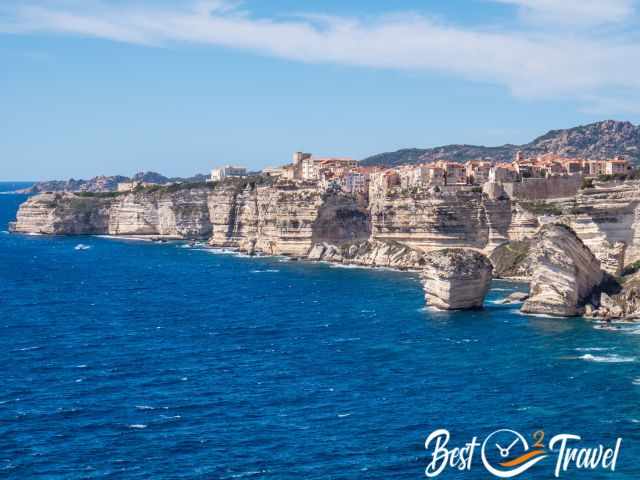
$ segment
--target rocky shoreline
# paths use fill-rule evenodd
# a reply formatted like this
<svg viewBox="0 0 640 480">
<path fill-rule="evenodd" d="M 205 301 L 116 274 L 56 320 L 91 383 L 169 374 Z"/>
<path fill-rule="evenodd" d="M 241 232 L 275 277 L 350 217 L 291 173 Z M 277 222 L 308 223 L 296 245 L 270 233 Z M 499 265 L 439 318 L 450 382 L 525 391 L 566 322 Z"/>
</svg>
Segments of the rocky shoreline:
<svg viewBox="0 0 640 480">
<path fill-rule="evenodd" d="M 61 235 L 102 235 L 158 240 L 175 239 L 206 242 L 209 247 L 233 249 L 247 254 L 282 255 L 299 259 L 368 267 L 380 267 L 420 272 L 428 305 L 443 309 L 480 308 L 492 277 L 531 281 L 531 296 L 523 303 L 523 312 L 559 316 L 585 315 L 601 319 L 640 316 L 640 286 L 621 273 L 640 260 L 640 195 L 638 184 L 626 184 L 603 190 L 584 190 L 576 198 L 560 200 L 546 211 L 536 212 L 524 204 L 505 199 L 490 200 L 481 193 L 398 192 L 365 198 L 324 191 L 311 182 L 274 182 L 260 177 L 239 182 L 189 185 L 141 189 L 134 192 L 100 194 L 46 193 L 31 197 L 20 208 L 10 230 L 15 233 Z"/>
</svg>

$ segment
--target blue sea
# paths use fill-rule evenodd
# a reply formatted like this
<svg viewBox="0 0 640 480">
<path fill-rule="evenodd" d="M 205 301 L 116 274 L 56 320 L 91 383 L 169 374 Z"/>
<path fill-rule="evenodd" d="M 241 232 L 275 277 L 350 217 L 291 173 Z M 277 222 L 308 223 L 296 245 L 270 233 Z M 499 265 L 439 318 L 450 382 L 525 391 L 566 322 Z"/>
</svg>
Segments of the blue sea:
<svg viewBox="0 0 640 480">
<path fill-rule="evenodd" d="M 425 439 L 435 429 L 447 429 L 451 436 L 448 447 L 463 446 L 476 436 L 479 442 L 497 429 L 513 429 L 533 443 L 532 432 L 544 430 L 546 443 L 554 434 L 571 433 L 583 437 L 575 446 L 613 445 L 618 437 L 623 438 L 616 471 L 568 469 L 560 479 L 639 479 L 640 470 L 640 328 L 624 325 L 620 331 L 599 330 L 583 319 L 563 320 L 520 315 L 517 309 L 493 303 L 524 285 L 496 281 L 483 311 L 444 313 L 425 309 L 421 284 L 415 274 L 287 261 L 281 257 L 250 258 L 172 243 L 163 244 L 92 237 L 57 237 L 10 235 L 5 230 L 25 196 L 0 194 L 0 478 L 37 479 L 423 479 L 432 454 L 425 449 Z M 476 450 L 470 470 L 446 469 L 438 479 L 490 479 Z M 556 459 L 552 454 L 518 478 L 552 479 Z"/>
</svg>

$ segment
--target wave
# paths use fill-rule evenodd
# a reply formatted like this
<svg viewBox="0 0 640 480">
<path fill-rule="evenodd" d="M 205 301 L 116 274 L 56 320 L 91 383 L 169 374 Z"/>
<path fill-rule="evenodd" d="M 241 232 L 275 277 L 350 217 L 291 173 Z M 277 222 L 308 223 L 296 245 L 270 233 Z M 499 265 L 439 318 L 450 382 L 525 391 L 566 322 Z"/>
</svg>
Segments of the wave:
<svg viewBox="0 0 640 480">
<path fill-rule="evenodd" d="M 640 377 L 635 379 L 632 382 L 633 385 L 640 386 Z"/>
<path fill-rule="evenodd" d="M 578 347 L 580 348 L 575 348 L 576 351 L 583 352 L 602 351 L 613 350 L 616 348 L 614 347 Z"/>
<path fill-rule="evenodd" d="M 143 429 L 147 428 L 147 425 L 145 424 L 132 424 L 127 426 L 129 427 L 127 428 L 134 429 Z"/>
<path fill-rule="evenodd" d="M 236 251 L 227 249 L 209 248 L 196 248 L 196 250 L 205 252 L 210 254 L 217 255 L 236 255 L 239 253 Z"/>
<path fill-rule="evenodd" d="M 586 354 L 579 357 L 580 359 L 588 361 L 603 363 L 630 363 L 636 361 L 636 357 L 625 356 L 621 356 L 616 354 L 604 355 L 601 356 L 589 354 Z"/>
<path fill-rule="evenodd" d="M 277 269 L 267 269 L 265 270 L 251 270 L 251 273 L 278 273 L 281 271 Z"/>
<path fill-rule="evenodd" d="M 33 346 L 29 347 L 25 347 L 14 350 L 15 351 L 27 351 L 38 350 L 42 348 L 41 346 Z"/>
<path fill-rule="evenodd" d="M 342 414 L 337 414 L 338 418 L 343 418 L 351 416 L 351 413 L 346 413 Z"/>
<path fill-rule="evenodd" d="M 100 238 L 114 240 L 140 241 L 141 242 L 151 242 L 154 240 L 151 238 L 146 238 L 142 236 L 135 236 L 115 235 L 95 235 L 95 237 Z"/>
<path fill-rule="evenodd" d="M 157 407 L 146 405 L 136 405 L 135 408 L 139 410 L 154 410 L 158 409 L 167 410 L 170 408 L 165 406 L 161 407 Z"/>
</svg>

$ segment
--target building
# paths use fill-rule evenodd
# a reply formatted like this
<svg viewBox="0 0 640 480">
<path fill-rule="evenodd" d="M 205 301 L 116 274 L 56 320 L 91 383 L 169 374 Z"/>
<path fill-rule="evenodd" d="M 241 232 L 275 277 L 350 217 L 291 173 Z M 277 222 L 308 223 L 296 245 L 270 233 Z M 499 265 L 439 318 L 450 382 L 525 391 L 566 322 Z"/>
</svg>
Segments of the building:
<svg viewBox="0 0 640 480">
<path fill-rule="evenodd" d="M 247 169 L 243 167 L 226 166 L 221 168 L 213 169 L 211 173 L 210 181 L 215 182 L 224 180 L 226 178 L 242 178 L 247 176 Z"/>
<path fill-rule="evenodd" d="M 465 165 L 456 162 L 446 161 L 437 161 L 436 166 L 444 171 L 446 185 L 456 185 L 467 184 L 467 180 L 466 169 Z"/>
<path fill-rule="evenodd" d="M 606 161 L 600 160 L 589 160 L 584 162 L 583 168 L 585 176 L 597 176 L 606 174 L 607 166 Z"/>
<path fill-rule="evenodd" d="M 580 174 L 584 173 L 584 161 L 576 159 L 568 159 L 564 162 L 564 166 L 565 172 L 569 175 L 573 175 Z"/>
<path fill-rule="evenodd" d="M 285 175 L 285 169 L 281 167 L 264 167 L 266 168 L 262 169 L 261 174 L 266 176 L 273 177 L 277 178 L 282 177 Z"/>
<path fill-rule="evenodd" d="M 369 174 L 365 171 L 361 169 L 348 170 L 342 177 L 341 175 L 339 182 L 343 191 L 354 194 L 357 193 L 364 193 L 368 191 L 369 183 Z"/>
<path fill-rule="evenodd" d="M 346 170 L 357 167 L 357 161 L 349 158 L 328 157 L 324 158 L 318 158 L 314 157 L 310 154 L 306 154 L 296 153 L 293 160 L 297 162 L 294 166 L 298 175 L 296 178 L 300 178 L 304 180 L 320 180 L 322 172 L 330 171 L 337 176 L 341 176 Z"/>
<path fill-rule="evenodd" d="M 614 158 L 614 159 L 606 161 L 605 172 L 610 175 L 619 174 L 623 174 L 627 173 L 632 170 L 630 163 L 626 160 L 619 157 Z"/>
<path fill-rule="evenodd" d="M 519 176 L 516 169 L 514 165 L 509 163 L 500 163 L 495 165 L 490 169 L 489 178 L 489 182 L 494 183 L 515 182 L 519 180 Z"/>
<path fill-rule="evenodd" d="M 472 160 L 465 163 L 466 174 L 468 182 L 475 185 L 481 185 L 489 181 L 489 175 L 492 167 L 492 163 L 488 161 L 478 160 Z"/>
</svg>

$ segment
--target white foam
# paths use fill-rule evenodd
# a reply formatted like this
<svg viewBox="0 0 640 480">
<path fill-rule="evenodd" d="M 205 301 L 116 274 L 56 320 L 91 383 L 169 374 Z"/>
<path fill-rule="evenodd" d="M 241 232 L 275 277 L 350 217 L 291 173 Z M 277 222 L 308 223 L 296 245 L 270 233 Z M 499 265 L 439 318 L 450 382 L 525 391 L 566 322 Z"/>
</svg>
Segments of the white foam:
<svg viewBox="0 0 640 480">
<path fill-rule="evenodd" d="M 151 242 L 154 240 L 151 238 L 146 238 L 138 236 L 131 236 L 109 235 L 96 235 L 97 238 L 104 238 L 102 239 L 118 240 L 137 241 L 144 242 Z"/>
<path fill-rule="evenodd" d="M 40 346 L 33 346 L 29 347 L 19 348 L 18 351 L 28 351 L 37 350 L 43 348 Z"/>
<path fill-rule="evenodd" d="M 92 247 L 84 244 L 79 244 L 75 246 L 74 250 L 79 251 L 88 250 Z"/>
<path fill-rule="evenodd" d="M 133 425 L 128 425 L 128 428 L 135 429 L 143 429 L 147 428 L 147 425 L 143 424 L 131 424 Z"/>
<path fill-rule="evenodd" d="M 583 348 L 575 348 L 576 351 L 585 352 L 600 351 L 604 351 L 611 350 L 614 348 L 606 347 L 585 347 Z"/>
<path fill-rule="evenodd" d="M 640 386 L 640 377 L 635 379 L 632 382 L 633 386 L 634 385 Z"/>
<path fill-rule="evenodd" d="M 237 252 L 232 250 L 225 249 L 209 248 L 197 248 L 198 251 L 202 251 L 210 254 L 219 255 L 233 255 L 237 254 Z"/>
<path fill-rule="evenodd" d="M 267 269 L 265 270 L 251 270 L 251 273 L 279 273 L 280 271 L 281 270 L 273 269 Z"/>
<path fill-rule="evenodd" d="M 636 357 L 629 357 L 621 356 L 616 354 L 604 355 L 601 356 L 589 354 L 586 354 L 579 357 L 580 359 L 588 361 L 603 363 L 630 363 L 636 361 Z"/>
<path fill-rule="evenodd" d="M 351 413 L 342 413 L 344 414 L 340 414 L 336 415 L 340 418 L 343 418 L 351 416 Z"/>
</svg>

